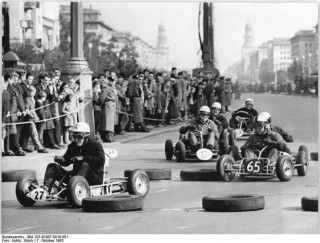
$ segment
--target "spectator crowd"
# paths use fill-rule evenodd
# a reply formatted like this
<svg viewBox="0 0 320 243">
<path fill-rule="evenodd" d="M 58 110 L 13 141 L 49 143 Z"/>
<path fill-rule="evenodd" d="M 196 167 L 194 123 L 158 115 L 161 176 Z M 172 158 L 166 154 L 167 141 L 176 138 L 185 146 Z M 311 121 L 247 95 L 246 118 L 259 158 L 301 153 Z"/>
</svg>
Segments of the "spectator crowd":
<svg viewBox="0 0 320 243">
<path fill-rule="evenodd" d="M 149 70 L 139 71 L 128 78 L 108 70 L 92 78 L 92 99 L 88 104 L 82 95 L 80 81 L 73 78 L 62 80 L 60 69 L 56 68 L 50 73 L 42 72 L 38 75 L 29 72 L 7 73 L 2 77 L 3 82 L 2 99 L 2 126 L 3 156 L 23 156 L 36 150 L 40 153 L 47 153 L 48 149 L 61 149 L 70 143 L 70 130 L 78 121 L 84 121 L 84 115 L 80 108 L 86 105 L 91 105 L 94 112 L 95 134 L 101 137 L 103 142 L 112 142 L 115 135 L 122 135 L 128 132 L 148 132 L 153 128 L 173 124 L 187 119 L 198 114 L 198 110 L 204 105 L 211 107 L 216 100 L 222 104 L 222 113 L 229 111 L 233 90 L 233 86 L 230 79 L 217 75 L 200 73 L 194 76 L 185 71 L 179 71 L 174 67 L 169 73 L 153 72 Z"/>
</svg>

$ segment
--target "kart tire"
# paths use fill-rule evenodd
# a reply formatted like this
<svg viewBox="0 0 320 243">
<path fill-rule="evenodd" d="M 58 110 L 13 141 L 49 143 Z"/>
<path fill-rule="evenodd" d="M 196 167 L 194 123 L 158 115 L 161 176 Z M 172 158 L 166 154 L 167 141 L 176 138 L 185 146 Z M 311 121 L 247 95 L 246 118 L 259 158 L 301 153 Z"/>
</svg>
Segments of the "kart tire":
<svg viewBox="0 0 320 243">
<path fill-rule="evenodd" d="M 235 176 L 235 172 L 231 172 L 227 173 L 225 172 L 225 168 L 227 165 L 234 164 L 235 162 L 234 158 L 230 155 L 223 155 L 218 159 L 216 169 L 218 178 L 222 179 L 223 181 L 228 182 L 232 181 Z"/>
<path fill-rule="evenodd" d="M 12 170 L 2 171 L 2 182 L 13 182 L 17 181 L 26 177 L 31 177 L 36 178 L 36 171 L 34 170 L 27 169 L 24 169 L 20 170 Z"/>
<path fill-rule="evenodd" d="M 308 150 L 306 146 L 303 145 L 299 147 L 298 153 L 296 159 L 297 164 L 301 165 L 302 166 L 298 166 L 297 169 L 298 176 L 305 176 L 307 171 L 308 161 L 308 154 L 309 156 Z"/>
<path fill-rule="evenodd" d="M 251 211 L 264 209 L 265 203 L 265 201 L 264 196 L 258 195 L 229 195 L 231 196 L 218 197 L 214 197 L 206 196 L 202 198 L 202 204 L 204 211 L 219 212 L 228 212 Z"/>
<path fill-rule="evenodd" d="M 318 153 L 317 152 L 313 152 L 311 153 L 310 154 L 310 159 L 313 161 L 318 161 Z"/>
<path fill-rule="evenodd" d="M 219 155 L 229 154 L 228 153 L 229 147 L 228 134 L 226 130 L 223 130 L 221 137 L 219 139 Z"/>
<path fill-rule="evenodd" d="M 16 197 L 19 203 L 25 207 L 30 207 L 34 205 L 35 203 L 36 202 L 32 199 L 26 196 L 26 194 L 30 191 L 25 191 L 27 184 L 35 183 L 38 184 L 36 178 L 32 176 L 26 176 L 28 177 L 21 178 L 17 181 L 16 188 Z"/>
<path fill-rule="evenodd" d="M 186 181 L 215 181 L 219 180 L 218 176 L 215 170 L 207 169 L 202 169 L 200 170 L 183 170 L 180 172 L 180 176 L 181 180 Z"/>
<path fill-rule="evenodd" d="M 234 130 L 233 129 L 229 131 L 229 144 L 230 146 L 235 145 L 236 137 Z"/>
<path fill-rule="evenodd" d="M 175 147 L 176 152 L 175 154 L 177 162 L 184 162 L 185 160 L 185 146 L 183 142 L 182 141 L 178 141 Z"/>
<path fill-rule="evenodd" d="M 128 180 L 127 186 L 128 184 L 128 190 L 129 194 L 136 195 L 144 197 L 146 196 L 149 190 L 149 185 L 150 183 L 149 178 L 146 172 L 142 170 L 133 170 L 129 175 L 127 180 Z"/>
<path fill-rule="evenodd" d="M 241 154 L 240 156 L 239 148 L 235 145 L 231 145 L 229 148 L 228 154 L 232 156 L 233 157 L 235 161 L 237 161 L 241 159 Z"/>
<path fill-rule="evenodd" d="M 170 180 L 171 178 L 171 170 L 161 169 L 140 169 L 138 170 L 142 170 L 146 172 L 148 176 L 150 181 L 155 180 Z M 124 176 L 127 177 L 129 177 L 130 173 L 134 172 L 132 171 L 134 170 L 125 170 L 124 172 Z"/>
<path fill-rule="evenodd" d="M 165 152 L 166 160 L 172 160 L 173 156 L 173 145 L 172 140 L 166 140 L 165 145 Z"/>
<path fill-rule="evenodd" d="M 76 208 L 82 206 L 82 200 L 87 197 L 90 197 L 91 195 L 90 187 L 87 180 L 83 177 L 77 175 L 70 178 L 67 188 L 67 195 L 68 201 L 72 207 Z"/>
<path fill-rule="evenodd" d="M 303 210 L 308 211 L 318 211 L 318 198 L 317 196 L 311 197 L 304 196 L 303 198 L 302 196 L 301 202 L 301 206 Z"/>
<path fill-rule="evenodd" d="M 292 160 L 288 155 L 283 155 L 279 157 L 277 162 L 276 165 L 276 174 L 279 180 L 282 181 L 289 181 L 292 177 L 294 172 L 294 168 Z M 286 173 L 286 171 L 289 171 L 289 173 Z"/>
<path fill-rule="evenodd" d="M 82 210 L 85 212 L 116 212 L 123 211 L 142 210 L 143 208 L 143 196 L 133 195 L 118 194 L 118 195 L 103 196 L 89 197 L 83 199 L 82 202 Z"/>
</svg>

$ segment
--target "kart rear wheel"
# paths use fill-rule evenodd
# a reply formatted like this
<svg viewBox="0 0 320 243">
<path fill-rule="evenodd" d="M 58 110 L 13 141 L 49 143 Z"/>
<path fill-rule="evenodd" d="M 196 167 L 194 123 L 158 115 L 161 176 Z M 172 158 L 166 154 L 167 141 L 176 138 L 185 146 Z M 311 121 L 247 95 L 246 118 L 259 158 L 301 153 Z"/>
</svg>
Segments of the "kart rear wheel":
<svg viewBox="0 0 320 243">
<path fill-rule="evenodd" d="M 82 206 L 82 199 L 87 198 L 85 197 L 90 197 L 91 195 L 90 187 L 87 180 L 84 177 L 80 176 L 76 175 L 78 176 L 73 176 L 69 181 L 67 188 L 68 194 L 67 199 L 68 197 L 68 202 L 69 202 L 71 206 L 76 208 Z"/>
<path fill-rule="evenodd" d="M 235 162 L 234 158 L 230 155 L 223 155 L 218 159 L 217 163 L 217 167 L 216 168 L 217 174 L 223 181 L 228 182 L 232 181 L 235 176 L 235 172 L 233 171 L 226 171 L 227 169 L 231 169 L 232 166 Z"/>
<path fill-rule="evenodd" d="M 297 167 L 297 170 L 298 176 L 305 176 L 307 171 L 308 161 L 308 150 L 306 146 L 302 145 L 301 147 L 300 145 L 298 152 L 296 160 L 297 164 L 301 165 Z"/>
<path fill-rule="evenodd" d="M 166 160 L 172 160 L 173 156 L 173 145 L 172 140 L 168 139 L 170 140 L 166 140 L 165 145 L 165 152 Z"/>
<path fill-rule="evenodd" d="M 239 149 L 236 145 L 231 145 L 229 148 L 228 154 L 232 156 L 236 162 L 237 161 L 241 159 L 241 158 L 240 154 Z"/>
<path fill-rule="evenodd" d="M 142 170 L 135 170 L 131 172 L 128 177 L 128 190 L 129 194 L 138 195 L 144 197 L 146 196 L 149 190 L 149 178 L 146 172 Z"/>
<path fill-rule="evenodd" d="M 233 129 L 229 131 L 229 144 L 230 146 L 235 145 L 236 135 Z"/>
<path fill-rule="evenodd" d="M 183 142 L 182 141 L 178 141 L 175 147 L 175 155 L 178 163 L 179 162 L 184 162 L 185 160 L 185 154 L 186 154 L 185 150 L 185 146 Z"/>
<path fill-rule="evenodd" d="M 280 181 L 289 181 L 292 177 L 294 172 L 294 168 L 292 160 L 288 155 L 283 155 L 281 156 L 280 156 L 276 164 L 276 174 Z"/>
<path fill-rule="evenodd" d="M 34 205 L 35 203 L 36 202 L 32 199 L 26 196 L 32 189 L 34 189 L 32 185 L 38 185 L 38 183 L 34 176 L 30 176 L 28 177 L 20 178 L 17 183 L 16 186 L 16 196 L 19 203 L 25 207 L 29 207 Z"/>
</svg>

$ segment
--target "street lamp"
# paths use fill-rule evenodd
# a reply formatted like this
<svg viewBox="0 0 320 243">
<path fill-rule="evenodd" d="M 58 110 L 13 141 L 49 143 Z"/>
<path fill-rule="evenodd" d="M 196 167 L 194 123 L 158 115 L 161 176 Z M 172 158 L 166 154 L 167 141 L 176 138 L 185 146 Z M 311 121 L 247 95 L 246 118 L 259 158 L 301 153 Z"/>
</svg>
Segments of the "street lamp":
<svg viewBox="0 0 320 243">
<path fill-rule="evenodd" d="M 89 50 L 89 60 L 91 60 L 91 52 L 93 45 L 90 41 L 88 44 Z"/>
<path fill-rule="evenodd" d="M 26 40 L 25 33 L 28 26 L 28 24 L 26 20 L 21 20 L 20 23 L 20 27 L 22 28 L 23 38 L 23 47 L 25 47 L 25 42 Z"/>
</svg>

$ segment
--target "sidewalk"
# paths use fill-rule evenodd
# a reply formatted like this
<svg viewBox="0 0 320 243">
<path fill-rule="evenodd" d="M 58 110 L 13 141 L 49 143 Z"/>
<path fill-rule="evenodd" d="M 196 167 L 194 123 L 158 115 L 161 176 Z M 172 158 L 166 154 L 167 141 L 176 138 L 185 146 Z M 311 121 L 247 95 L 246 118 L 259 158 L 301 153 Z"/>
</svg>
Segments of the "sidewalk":
<svg viewBox="0 0 320 243">
<path fill-rule="evenodd" d="M 159 127 L 153 128 L 150 132 L 146 133 L 142 132 L 128 132 L 127 131 L 125 135 L 116 135 L 115 137 L 111 137 L 116 141 L 112 143 L 103 143 L 100 139 L 100 141 L 104 148 L 110 148 L 110 145 L 120 144 L 123 143 L 127 143 L 145 138 L 154 136 L 159 134 L 171 132 L 178 131 L 179 127 L 187 123 L 185 122 L 179 122 L 173 125 L 168 125 L 163 127 Z M 32 153 L 27 153 L 26 156 L 9 156 L 1 157 L 1 161 L 2 167 L 6 165 L 14 163 L 19 163 L 28 160 L 32 160 L 42 158 L 54 157 L 56 155 L 63 155 L 67 149 L 67 145 L 65 148 L 58 150 L 52 149 L 48 149 L 49 153 L 43 154 L 41 154 L 35 151 Z"/>
</svg>

